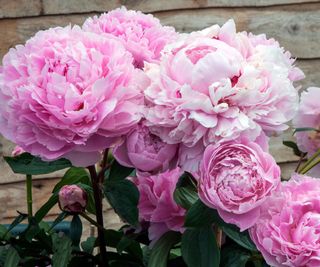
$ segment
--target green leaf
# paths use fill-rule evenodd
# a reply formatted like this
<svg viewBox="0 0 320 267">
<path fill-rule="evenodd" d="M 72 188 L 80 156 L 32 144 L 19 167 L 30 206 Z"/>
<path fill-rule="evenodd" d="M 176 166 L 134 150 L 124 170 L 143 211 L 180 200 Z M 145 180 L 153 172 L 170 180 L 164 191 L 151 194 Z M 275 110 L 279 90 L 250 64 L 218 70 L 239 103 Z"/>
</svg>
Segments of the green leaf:
<svg viewBox="0 0 320 267">
<path fill-rule="evenodd" d="M 4 225 L 0 224 L 0 241 L 5 240 L 3 241 L 7 241 L 11 238 L 11 234 L 9 233 L 8 232 L 7 226 L 6 228 Z"/>
<path fill-rule="evenodd" d="M 251 257 L 250 253 L 247 251 L 238 247 L 239 246 L 235 246 L 231 245 L 233 246 L 224 247 L 221 252 L 221 266 L 228 267 L 245 267 L 247 262 Z"/>
<path fill-rule="evenodd" d="M 107 246 L 109 247 L 116 248 L 121 239 L 123 235 L 123 232 L 117 231 L 112 229 L 108 229 L 104 231 L 104 234 Z M 98 246 L 98 238 L 95 245 Z"/>
<path fill-rule="evenodd" d="M 193 178 L 191 174 L 185 172 L 179 179 L 174 192 L 174 198 L 177 204 L 184 208 L 188 210 L 198 199 L 198 195 L 197 190 L 196 183 Z"/>
<path fill-rule="evenodd" d="M 109 180 L 116 181 L 122 180 L 129 176 L 134 170 L 134 168 L 132 168 L 126 167 L 121 165 L 114 159 L 111 166 L 110 172 L 108 178 Z"/>
<path fill-rule="evenodd" d="M 23 233 L 24 238 L 28 241 L 31 242 L 34 237 L 41 231 L 41 229 L 35 219 L 36 218 L 32 218 L 34 217 L 30 218 L 29 223 L 27 228 Z"/>
<path fill-rule="evenodd" d="M 67 267 L 70 260 L 71 260 L 72 246 L 72 240 L 63 234 L 59 233 L 60 234 L 53 234 L 52 238 L 53 244 L 53 250 L 52 263 L 53 267 L 57 266 L 62 267 Z"/>
<path fill-rule="evenodd" d="M 240 245 L 250 250 L 255 251 L 257 250 L 249 235 L 247 231 L 241 232 L 239 228 L 235 225 L 226 223 L 222 220 L 217 211 L 208 207 L 199 200 L 187 211 L 185 222 L 185 227 L 194 228 L 198 228 L 208 226 L 215 224 L 221 228 L 226 234 L 228 236 Z"/>
<path fill-rule="evenodd" d="M 142 260 L 143 257 L 141 248 L 139 243 L 135 240 L 128 237 L 124 235 L 120 240 L 117 245 L 116 248 L 118 253 L 121 254 L 122 254 L 123 251 L 125 251 L 134 257 L 140 260 Z"/>
<path fill-rule="evenodd" d="M 7 234 L 16 226 L 18 225 L 28 217 L 28 215 L 27 214 L 19 213 L 18 211 L 19 214 L 14 220 L 8 228 L 6 233 L 4 234 L 4 238 L 6 238 Z"/>
<path fill-rule="evenodd" d="M 233 240 L 238 244 L 243 247 L 249 250 L 253 251 L 257 251 L 257 249 L 255 245 L 252 241 L 249 235 L 248 231 L 246 231 L 240 232 L 240 229 L 237 227 L 233 225 L 227 224 L 220 226 L 226 235 Z"/>
<path fill-rule="evenodd" d="M 72 221 L 71 220 L 70 231 L 70 237 L 72 241 L 73 245 L 74 246 L 79 247 L 80 242 L 82 234 L 82 224 L 81 220 L 78 215 L 74 215 Z"/>
<path fill-rule="evenodd" d="M 215 235 L 211 226 L 196 228 L 192 229 L 188 229 L 183 233 L 182 238 L 182 247 L 181 245 L 182 253 L 182 257 L 189 267 L 219 267 L 220 259 L 220 251 L 217 245 Z"/>
<path fill-rule="evenodd" d="M 214 210 L 211 209 L 205 205 L 199 200 L 197 200 L 191 207 L 188 211 L 186 215 L 184 227 L 194 227 L 198 228 L 207 226 L 211 226 L 216 219 L 215 216 Z"/>
<path fill-rule="evenodd" d="M 165 233 L 154 245 L 149 256 L 148 267 L 166 267 L 168 259 L 169 253 L 172 247 L 180 241 L 181 235 L 180 233 L 172 231 L 168 231 L 170 232 Z"/>
<path fill-rule="evenodd" d="M 60 189 L 65 185 L 75 184 L 80 183 L 88 184 L 89 178 L 88 174 L 84 168 L 72 167 L 64 174 L 64 175 L 62 179 L 56 185 L 53 190 L 53 194 L 55 192 L 59 192 Z"/>
<path fill-rule="evenodd" d="M 18 265 L 20 261 L 20 257 L 18 253 L 14 247 L 10 246 L 8 249 L 6 256 L 5 262 L 4 263 L 4 267 L 14 267 L 18 266 Z"/>
<path fill-rule="evenodd" d="M 51 232 L 54 227 L 59 223 L 64 220 L 64 219 L 70 215 L 70 214 L 64 211 L 62 212 L 61 212 L 51 225 L 50 230 L 47 232 Z"/>
<path fill-rule="evenodd" d="M 288 146 L 286 147 L 292 148 L 293 151 L 295 155 L 299 157 L 305 154 L 305 153 L 300 151 L 296 143 L 292 141 L 283 141 L 283 145 Z"/>
<path fill-rule="evenodd" d="M 109 262 L 110 267 L 125 267 L 123 266 L 128 267 L 140 267 L 144 266 L 140 264 L 135 262 L 123 260 L 113 260 Z"/>
<path fill-rule="evenodd" d="M 315 128 L 309 127 L 303 127 L 301 128 L 295 128 L 294 130 L 294 134 L 297 132 L 309 131 L 313 131 L 320 132 L 320 130 Z"/>
<path fill-rule="evenodd" d="M 138 226 L 138 210 L 137 206 L 139 201 L 139 192 L 136 186 L 132 182 L 128 180 L 112 181 L 106 180 L 104 186 L 104 193 L 110 204 L 118 215 L 126 222 L 134 226 Z"/>
<path fill-rule="evenodd" d="M 35 219 L 39 222 L 46 216 L 51 209 L 52 208 L 53 208 L 56 203 L 57 205 L 58 199 L 58 194 L 53 194 L 41 208 L 37 211 L 35 215 Z"/>
<path fill-rule="evenodd" d="M 60 159 L 53 161 L 44 161 L 42 160 L 38 157 L 32 156 L 32 155 L 28 153 L 24 153 L 20 155 L 15 157 L 4 157 L 5 161 L 8 163 L 11 168 L 15 173 L 35 175 L 46 174 L 63 169 L 73 166 L 69 160 L 65 159 Z"/>
<path fill-rule="evenodd" d="M 93 250 L 95 246 L 96 240 L 98 238 L 91 236 L 86 239 L 88 240 L 83 241 L 81 244 L 81 246 L 84 252 L 89 253 L 87 254 L 92 254 Z"/>
</svg>

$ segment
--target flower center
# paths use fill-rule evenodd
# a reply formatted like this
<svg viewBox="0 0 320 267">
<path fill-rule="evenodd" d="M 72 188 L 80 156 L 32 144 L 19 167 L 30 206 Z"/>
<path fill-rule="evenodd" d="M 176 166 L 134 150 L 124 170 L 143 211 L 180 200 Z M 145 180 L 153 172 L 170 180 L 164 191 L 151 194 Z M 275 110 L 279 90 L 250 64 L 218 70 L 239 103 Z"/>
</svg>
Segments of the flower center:
<svg viewBox="0 0 320 267">
<path fill-rule="evenodd" d="M 190 49 L 186 50 L 186 55 L 193 64 L 195 64 L 202 58 L 208 54 L 216 51 L 217 49 L 213 47 L 207 46 L 200 46 Z"/>
</svg>

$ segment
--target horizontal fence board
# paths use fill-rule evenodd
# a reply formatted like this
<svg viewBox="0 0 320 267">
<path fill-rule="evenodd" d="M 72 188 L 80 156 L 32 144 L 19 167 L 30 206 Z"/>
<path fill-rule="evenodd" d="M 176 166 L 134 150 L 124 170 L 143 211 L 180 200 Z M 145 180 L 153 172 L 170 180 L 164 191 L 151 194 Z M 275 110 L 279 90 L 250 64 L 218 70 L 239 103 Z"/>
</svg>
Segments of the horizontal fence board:
<svg viewBox="0 0 320 267">
<path fill-rule="evenodd" d="M 41 0 L 0 0 L 0 19 L 3 18 L 12 18 L 16 17 L 33 16 L 37 16 L 41 14 L 42 8 Z"/>
<path fill-rule="evenodd" d="M 297 66 L 303 70 L 306 76 L 306 78 L 301 81 L 300 80 L 297 84 L 302 86 L 302 89 L 305 89 L 311 86 L 315 86 L 320 87 L 320 59 L 316 59 L 312 60 L 299 60 L 296 62 L 296 66 Z"/>
<path fill-rule="evenodd" d="M 239 0 L 235 1 L 225 0 L 177 0 L 173 1 L 163 0 L 84 0 L 10 0 L 0 0 L 0 18 L 8 18 L 32 16 L 36 16 L 42 13 L 47 15 L 58 14 L 83 13 L 94 12 L 103 12 L 114 9 L 122 5 L 126 6 L 129 9 L 139 10 L 143 12 L 155 12 L 173 10 L 193 9 L 197 8 L 220 7 L 266 7 L 283 5 L 302 4 L 319 2 L 319 0 Z"/>
<path fill-rule="evenodd" d="M 222 24 L 230 18 L 234 18 L 239 31 L 246 30 L 257 34 L 262 33 L 266 33 L 268 37 L 273 37 L 279 40 L 280 44 L 290 51 L 295 57 L 302 58 L 320 58 L 320 26 L 320 4 L 311 4 L 313 5 L 290 6 L 285 9 L 279 7 L 270 9 L 214 8 L 187 10 L 177 12 L 175 11 L 160 12 L 155 14 L 166 25 L 170 25 L 176 27 L 177 31 L 188 32 L 201 29 L 210 26 L 215 23 Z M 7 36 L 0 41 L 0 58 L 4 55 L 10 47 L 23 43 L 38 31 L 55 26 L 64 26 L 70 24 L 82 24 L 86 18 L 92 14 L 49 16 L 15 19 L 6 19 L 0 20 L 0 36 Z"/>
</svg>

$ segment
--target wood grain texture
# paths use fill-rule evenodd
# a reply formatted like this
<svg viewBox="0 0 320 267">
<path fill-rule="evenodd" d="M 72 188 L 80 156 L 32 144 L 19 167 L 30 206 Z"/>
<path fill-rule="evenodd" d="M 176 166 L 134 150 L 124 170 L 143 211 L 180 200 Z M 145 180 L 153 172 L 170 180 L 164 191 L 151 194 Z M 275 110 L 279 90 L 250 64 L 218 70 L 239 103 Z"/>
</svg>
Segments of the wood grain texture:
<svg viewBox="0 0 320 267">
<path fill-rule="evenodd" d="M 143 12 L 157 12 L 174 10 L 193 9 L 213 7 L 266 7 L 284 5 L 316 3 L 320 0 L 239 0 L 235 1 L 225 0 L 177 0 L 173 1 L 165 0 L 86 0 L 13 0 L 0 0 L 0 18 L 11 18 L 35 16 L 42 14 L 46 15 L 80 13 L 97 12 L 105 12 L 119 7 L 123 5 L 130 9 L 139 10 Z"/>
<path fill-rule="evenodd" d="M 42 7 L 41 0 L 0 0 L 0 18 L 20 17 L 29 16 L 37 16 L 41 14 Z"/>
<path fill-rule="evenodd" d="M 265 9 L 250 8 L 246 9 L 240 8 L 212 8 L 176 11 L 171 11 L 156 13 L 155 14 L 163 24 L 174 26 L 178 31 L 187 32 L 198 30 L 216 23 L 222 24 L 230 18 L 234 18 L 239 31 L 246 30 L 256 34 L 265 33 L 270 37 L 276 38 L 285 49 L 291 51 L 293 55 L 298 58 L 320 58 L 320 26 L 320 2 L 319 4 L 299 5 L 289 6 L 285 8 L 281 7 L 276 7 Z M 45 16 L 42 17 L 22 18 L 13 20 L 9 19 L 0 20 L 0 36 L 7 36 L 0 41 L 0 58 L 4 55 L 10 47 L 23 43 L 38 31 L 56 26 L 64 26 L 70 24 L 82 24 L 87 17 L 94 14 L 85 14 L 81 15 Z"/>
<path fill-rule="evenodd" d="M 43 10 L 44 14 L 59 14 L 76 13 L 99 12 L 104 12 L 118 7 L 122 5 L 126 6 L 129 9 L 139 10 L 143 12 L 155 12 L 173 10 L 193 9 L 213 7 L 264 7 L 282 5 L 286 5 L 308 3 L 319 2 L 319 0 L 242 0 L 233 1 L 227 0 L 177 0 L 173 1 L 163 0 L 110 0 L 107 1 L 103 0 L 67 0 L 69 1 L 61 0 L 43 0 Z"/>
</svg>

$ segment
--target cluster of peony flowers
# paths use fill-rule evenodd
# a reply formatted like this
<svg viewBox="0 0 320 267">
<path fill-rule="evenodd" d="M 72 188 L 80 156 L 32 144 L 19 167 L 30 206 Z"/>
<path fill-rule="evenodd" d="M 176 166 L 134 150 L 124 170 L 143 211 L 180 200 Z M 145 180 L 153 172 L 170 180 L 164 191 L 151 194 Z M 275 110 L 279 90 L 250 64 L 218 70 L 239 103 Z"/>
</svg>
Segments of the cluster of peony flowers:
<svg viewBox="0 0 320 267">
<path fill-rule="evenodd" d="M 319 129 L 320 121 L 319 88 L 311 88 L 303 94 L 300 109 L 298 92 L 292 83 L 305 77 L 303 72 L 294 65 L 294 58 L 273 39 L 245 32 L 237 32 L 234 21 L 230 20 L 222 26 L 214 25 L 203 30 L 186 34 L 177 33 L 172 27 L 162 26 L 157 18 L 140 12 L 130 11 L 123 7 L 89 19 L 81 26 L 58 27 L 39 32 L 24 44 L 14 47 L 4 56 L 0 72 L 0 133 L 20 146 L 15 155 L 25 151 L 47 160 L 66 158 L 75 166 L 88 166 L 98 162 L 104 149 L 111 149 L 116 160 L 122 165 L 135 168 L 137 175 L 132 178 L 140 193 L 139 210 L 140 221 L 148 225 L 149 238 L 153 243 L 169 230 L 182 232 L 186 210 L 176 204 L 173 195 L 178 179 L 185 170 L 191 172 L 197 180 L 200 199 L 209 207 L 216 209 L 223 220 L 236 225 L 243 231 L 249 229 L 253 240 L 268 262 L 274 266 L 319 266 L 320 218 L 317 214 L 319 207 L 316 195 L 320 185 L 315 179 L 303 177 L 284 184 L 280 183 L 280 169 L 268 151 L 269 136 L 285 131 L 299 107 L 299 113 L 294 122 L 296 127 L 310 127 Z M 79 190 L 73 186 L 60 190 L 60 207 L 72 212 L 85 206 L 85 198 Z M 320 147 L 319 131 L 310 131 L 297 133 L 298 144 L 304 152 L 313 153 Z M 76 203 L 69 202 L 69 194 L 80 196 Z"/>
</svg>

